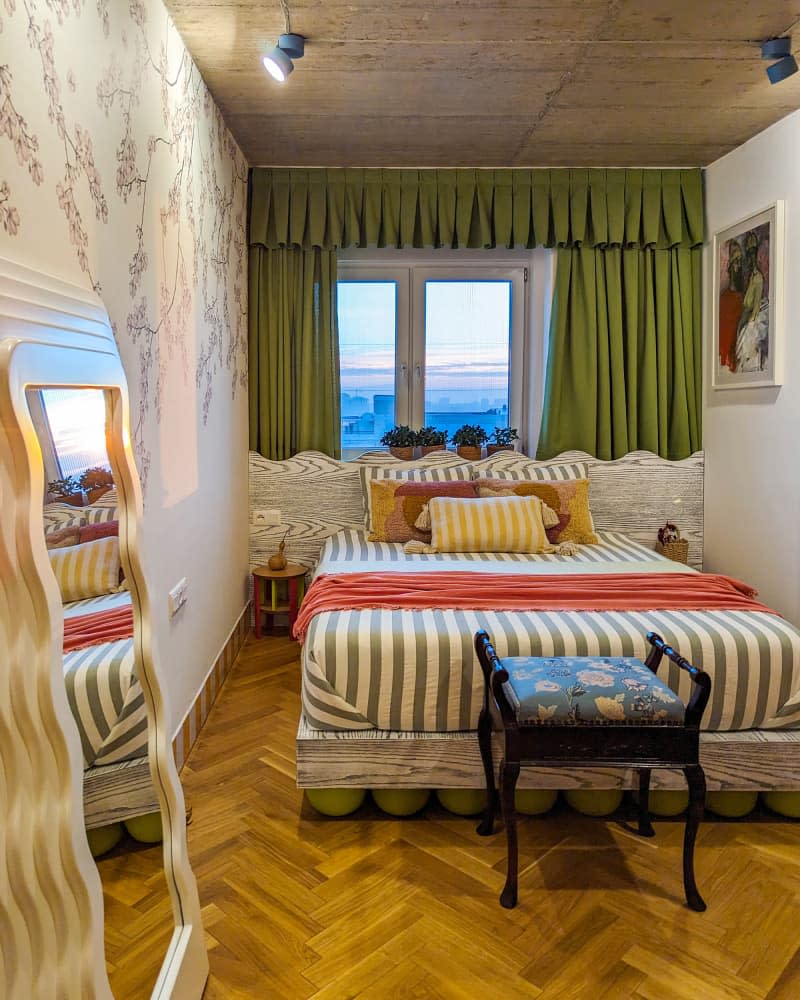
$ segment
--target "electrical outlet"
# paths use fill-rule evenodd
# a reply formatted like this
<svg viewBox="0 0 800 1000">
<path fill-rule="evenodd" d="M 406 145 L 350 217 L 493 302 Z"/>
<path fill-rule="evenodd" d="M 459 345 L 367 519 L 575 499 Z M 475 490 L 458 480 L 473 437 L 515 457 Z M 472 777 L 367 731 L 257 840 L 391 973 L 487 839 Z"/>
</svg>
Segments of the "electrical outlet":
<svg viewBox="0 0 800 1000">
<path fill-rule="evenodd" d="M 259 509 L 252 511 L 252 523 L 261 527 L 280 525 L 282 522 L 282 515 L 280 509 Z"/>
<path fill-rule="evenodd" d="M 168 606 L 169 616 L 173 617 L 186 602 L 188 595 L 188 582 L 184 576 L 169 592 L 168 597 Z"/>
</svg>

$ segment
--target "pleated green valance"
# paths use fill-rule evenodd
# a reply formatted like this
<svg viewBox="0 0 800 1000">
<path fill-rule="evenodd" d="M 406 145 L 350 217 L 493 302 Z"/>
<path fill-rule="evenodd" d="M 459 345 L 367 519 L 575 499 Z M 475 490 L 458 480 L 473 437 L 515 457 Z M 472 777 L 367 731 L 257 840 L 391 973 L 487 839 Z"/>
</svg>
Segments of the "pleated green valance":
<svg viewBox="0 0 800 1000">
<path fill-rule="evenodd" d="M 254 168 L 251 173 L 250 245 L 272 249 L 288 246 L 330 249 L 370 245 L 399 248 L 446 247 L 455 248 L 617 246 L 632 248 L 687 248 L 702 245 L 704 234 L 702 181 L 700 169 L 440 169 Z"/>
</svg>

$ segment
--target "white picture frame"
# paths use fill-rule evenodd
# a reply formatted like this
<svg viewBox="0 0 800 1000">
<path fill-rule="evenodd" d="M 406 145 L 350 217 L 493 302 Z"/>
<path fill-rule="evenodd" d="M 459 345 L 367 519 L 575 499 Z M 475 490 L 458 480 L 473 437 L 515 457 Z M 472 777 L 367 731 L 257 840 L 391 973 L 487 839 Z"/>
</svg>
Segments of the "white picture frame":
<svg viewBox="0 0 800 1000">
<path fill-rule="evenodd" d="M 784 292 L 784 234 L 785 202 L 778 200 L 763 210 L 746 216 L 714 234 L 712 246 L 712 331 L 711 384 L 713 389 L 733 389 L 780 386 L 783 378 L 782 365 L 784 326 L 783 300 Z"/>
</svg>

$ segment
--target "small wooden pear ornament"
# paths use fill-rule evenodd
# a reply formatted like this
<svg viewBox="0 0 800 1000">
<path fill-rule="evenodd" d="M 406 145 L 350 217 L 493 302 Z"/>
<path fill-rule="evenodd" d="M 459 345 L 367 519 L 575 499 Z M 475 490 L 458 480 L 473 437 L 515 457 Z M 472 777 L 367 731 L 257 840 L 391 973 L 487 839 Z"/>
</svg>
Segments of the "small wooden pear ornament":
<svg viewBox="0 0 800 1000">
<path fill-rule="evenodd" d="M 287 560 L 285 554 L 285 541 L 282 540 L 279 545 L 278 551 L 269 558 L 268 563 L 269 568 L 274 571 L 284 570 L 287 565 Z"/>
</svg>

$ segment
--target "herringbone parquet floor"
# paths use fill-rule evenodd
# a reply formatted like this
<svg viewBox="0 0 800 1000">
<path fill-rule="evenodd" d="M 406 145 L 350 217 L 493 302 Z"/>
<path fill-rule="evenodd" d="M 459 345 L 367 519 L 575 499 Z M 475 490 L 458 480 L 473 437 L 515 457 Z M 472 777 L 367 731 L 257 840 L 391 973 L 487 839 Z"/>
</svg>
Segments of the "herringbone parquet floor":
<svg viewBox="0 0 800 1000">
<path fill-rule="evenodd" d="M 702 915 L 684 907 L 680 872 L 682 823 L 661 820 L 654 840 L 638 839 L 617 822 L 583 818 L 563 807 L 546 817 L 522 819 L 520 906 L 508 912 L 497 903 L 505 871 L 502 833 L 487 841 L 477 837 L 472 819 L 457 818 L 431 803 L 419 818 L 397 820 L 366 804 L 352 819 L 319 818 L 295 787 L 293 744 L 299 709 L 298 650 L 288 639 L 272 638 L 247 643 L 182 774 L 187 798 L 194 810 L 188 842 L 202 900 L 211 971 L 205 1000 L 306 1000 L 446 1000 L 485 998 L 563 1000 L 799 1000 L 800 986 L 800 824 L 772 821 L 706 822 L 701 829 L 697 854 L 698 881 L 710 908 Z M 113 990 L 118 998 L 148 997 L 168 934 L 169 912 L 159 870 L 160 850 L 152 848 L 129 854 L 118 851 L 100 863 L 109 917 L 107 950 Z"/>
</svg>

